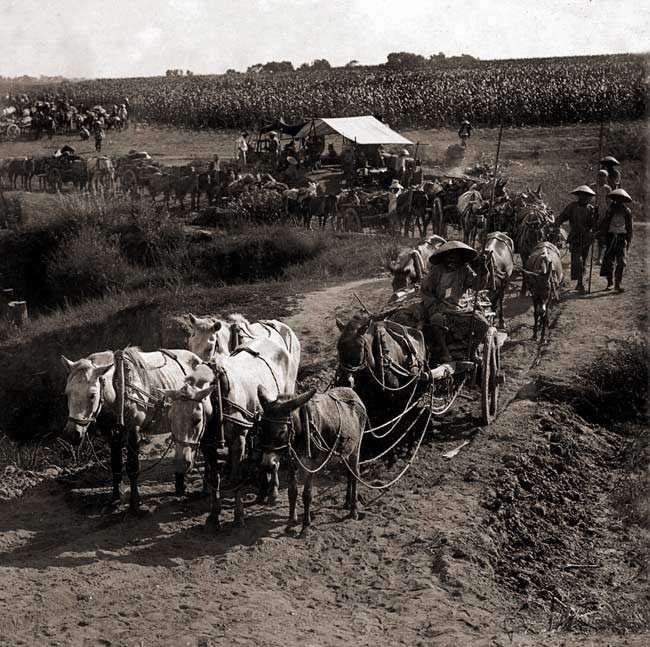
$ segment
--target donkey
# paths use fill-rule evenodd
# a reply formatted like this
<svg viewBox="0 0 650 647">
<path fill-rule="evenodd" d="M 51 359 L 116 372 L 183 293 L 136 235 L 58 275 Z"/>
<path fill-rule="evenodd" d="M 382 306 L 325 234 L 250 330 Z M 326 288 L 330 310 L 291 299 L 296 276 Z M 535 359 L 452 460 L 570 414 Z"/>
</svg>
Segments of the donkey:
<svg viewBox="0 0 650 647">
<path fill-rule="evenodd" d="M 299 467 L 305 475 L 302 498 L 304 509 L 301 535 L 306 535 L 312 523 L 311 508 L 313 483 L 316 471 L 327 463 L 334 454 L 340 455 L 348 468 L 346 496 L 344 505 L 352 519 L 358 519 L 357 481 L 359 477 L 359 456 L 362 437 L 368 420 L 365 406 L 357 394 L 350 388 L 338 387 L 321 394 L 312 389 L 298 396 L 282 396 L 272 400 L 261 385 L 258 390 L 258 396 L 263 409 L 260 425 L 260 436 L 263 453 L 261 465 L 277 473 L 280 461 L 280 455 L 286 451 L 288 458 L 288 473 L 289 517 L 287 531 L 298 524 L 296 505 L 298 491 L 297 474 Z"/>
<path fill-rule="evenodd" d="M 548 322 L 548 312 L 552 299 L 559 301 L 559 288 L 563 280 L 563 269 L 559 250 L 551 243 L 545 241 L 538 244 L 532 251 L 528 259 L 526 267 L 521 272 L 529 279 L 530 283 L 528 287 L 533 300 L 534 314 L 533 341 L 537 339 L 537 331 L 541 326 L 541 341 L 544 342 L 546 329 Z"/>
<path fill-rule="evenodd" d="M 158 394 L 159 389 L 180 388 L 188 374 L 200 365 L 201 359 L 188 350 L 164 350 L 145 353 L 134 347 L 123 350 L 124 374 L 124 384 L 120 384 L 122 378 L 115 373 L 115 354 L 112 350 L 96 353 L 74 362 L 61 355 L 62 363 L 69 373 L 65 390 L 68 406 L 68 417 L 63 436 L 70 443 L 78 446 L 86 436 L 89 426 L 99 419 L 100 414 L 109 414 L 102 427 L 110 433 L 111 465 L 113 476 L 113 488 L 110 504 L 117 504 L 121 499 L 122 467 L 122 445 L 127 444 L 126 470 L 130 481 L 130 511 L 137 512 L 140 505 L 138 486 L 139 463 L 138 446 L 140 433 L 159 421 L 162 411 L 162 402 Z M 123 429 L 118 423 L 122 406 L 124 421 Z"/>
</svg>

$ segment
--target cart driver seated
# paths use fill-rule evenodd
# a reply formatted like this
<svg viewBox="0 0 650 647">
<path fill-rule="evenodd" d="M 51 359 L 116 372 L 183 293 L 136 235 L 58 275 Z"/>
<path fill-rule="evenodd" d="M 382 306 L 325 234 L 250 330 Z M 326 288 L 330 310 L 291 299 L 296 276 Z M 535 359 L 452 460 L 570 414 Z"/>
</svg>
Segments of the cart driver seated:
<svg viewBox="0 0 650 647">
<path fill-rule="evenodd" d="M 476 289 L 479 277 L 469 264 L 477 258 L 477 252 L 469 246 L 459 241 L 449 241 L 436 250 L 429 259 L 431 266 L 422 283 L 421 292 L 425 321 L 429 323 L 432 350 L 436 352 L 441 363 L 447 363 L 453 360 L 448 347 L 448 341 L 464 342 L 463 360 L 466 359 L 467 344 L 472 336 L 470 359 L 476 362 L 479 358 L 477 352 L 489 328 L 489 324 L 479 306 L 475 310 L 473 293 L 466 295 L 467 289 Z"/>
</svg>

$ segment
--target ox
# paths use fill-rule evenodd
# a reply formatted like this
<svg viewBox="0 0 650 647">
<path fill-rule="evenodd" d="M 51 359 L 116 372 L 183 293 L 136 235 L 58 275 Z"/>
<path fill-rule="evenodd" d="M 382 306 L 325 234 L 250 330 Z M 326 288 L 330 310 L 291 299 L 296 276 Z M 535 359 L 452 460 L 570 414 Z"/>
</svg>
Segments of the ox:
<svg viewBox="0 0 650 647">
<path fill-rule="evenodd" d="M 359 458 L 361 442 L 368 418 L 364 404 L 356 393 L 350 388 L 338 387 L 318 395 L 314 389 L 297 396 L 284 396 L 274 399 L 269 398 L 261 386 L 258 390 L 258 396 L 263 409 L 260 426 L 260 440 L 262 451 L 262 467 L 278 472 L 281 454 L 286 452 L 288 456 L 288 472 L 289 518 L 287 530 L 298 524 L 296 504 L 298 492 L 297 475 L 299 466 L 305 475 L 302 498 L 304 509 L 302 528 L 303 536 L 307 533 L 312 523 L 311 508 L 313 483 L 316 471 L 327 463 L 334 454 L 340 455 L 347 467 L 347 486 L 344 507 L 349 510 L 350 519 L 358 519 L 357 481 L 359 476 Z"/>
<path fill-rule="evenodd" d="M 487 235 L 484 251 L 479 256 L 477 264 L 484 266 L 479 268 L 479 275 L 487 274 L 488 280 L 487 289 L 488 289 L 493 310 L 499 313 L 499 326 L 504 329 L 503 308 L 503 303 L 505 292 L 514 268 L 514 244 L 511 238 L 501 232 L 492 232 Z"/>
<path fill-rule="evenodd" d="M 170 418 L 173 436 L 176 443 L 176 465 L 185 465 L 182 473 L 176 472 L 177 487 L 182 485 L 185 473 L 191 469 L 198 447 L 202 445 L 206 458 L 207 471 L 211 494 L 211 510 L 208 522 L 220 528 L 220 476 L 218 468 L 218 448 L 222 442 L 228 445 L 231 464 L 231 480 L 241 486 L 242 476 L 242 466 L 245 455 L 249 431 L 254 427 L 261 405 L 258 395 L 258 389 L 261 385 L 269 396 L 276 398 L 282 394 L 291 393 L 295 390 L 295 371 L 294 360 L 284 346 L 269 339 L 255 339 L 247 346 L 240 347 L 231 355 L 215 354 L 210 365 L 214 373 L 212 377 L 207 366 L 201 366 L 187 378 L 187 382 L 200 389 L 211 385 L 205 381 L 213 377 L 218 389 L 215 415 L 211 415 L 203 403 L 201 415 L 206 422 L 202 424 L 198 419 L 196 407 L 182 405 L 184 393 L 180 387 L 162 392 L 171 399 Z M 244 512 L 240 487 L 236 487 L 234 524 L 244 525 Z M 271 499 L 277 494 L 277 472 L 274 478 L 274 487 Z"/>
<path fill-rule="evenodd" d="M 110 434 L 111 464 L 113 478 L 112 505 L 121 501 L 122 464 L 122 446 L 126 443 L 127 451 L 126 469 L 130 482 L 130 510 L 137 511 L 140 505 L 138 486 L 139 463 L 138 446 L 140 432 L 152 426 L 162 413 L 162 403 L 157 393 L 158 389 L 179 389 L 184 383 L 186 375 L 199 366 L 201 359 L 187 350 L 165 350 L 147 353 L 132 347 L 123 351 L 124 381 L 122 385 L 120 373 L 115 371 L 116 353 L 109 351 L 94 354 L 75 362 L 61 356 L 62 363 L 69 373 L 65 390 L 68 407 L 68 418 L 64 431 L 64 439 L 74 445 L 81 444 L 91 424 L 101 419 L 100 430 Z M 117 424 L 123 407 L 124 429 Z"/>
<path fill-rule="evenodd" d="M 559 302 L 559 288 L 563 280 L 563 269 L 559 251 L 556 246 L 549 242 L 545 241 L 538 244 L 532 251 L 528 258 L 526 266 L 522 271 L 529 281 L 528 289 L 532 296 L 534 311 L 533 340 L 537 339 L 537 331 L 541 326 L 541 341 L 544 341 L 546 328 L 548 321 L 548 312 L 552 298 Z"/>
<path fill-rule="evenodd" d="M 445 239 L 437 235 L 434 235 L 429 238 L 420 242 L 416 248 L 402 250 L 396 259 L 387 263 L 387 268 L 392 275 L 392 287 L 394 293 L 407 288 L 409 284 L 415 285 L 420 283 L 425 273 L 428 266 L 428 260 L 433 252 L 446 242 Z"/>
</svg>

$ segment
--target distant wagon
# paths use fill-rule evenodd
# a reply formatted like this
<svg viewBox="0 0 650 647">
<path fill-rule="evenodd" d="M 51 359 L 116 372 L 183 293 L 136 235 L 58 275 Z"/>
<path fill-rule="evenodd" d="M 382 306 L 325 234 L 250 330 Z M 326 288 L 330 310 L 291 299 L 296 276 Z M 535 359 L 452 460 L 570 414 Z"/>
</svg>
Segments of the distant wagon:
<svg viewBox="0 0 650 647">
<path fill-rule="evenodd" d="M 88 181 L 88 177 L 86 161 L 75 155 L 63 155 L 58 157 L 54 156 L 44 161 L 44 172 L 47 190 L 59 192 L 63 189 L 65 184 L 72 184 L 75 189 L 81 189 L 85 187 Z"/>
</svg>

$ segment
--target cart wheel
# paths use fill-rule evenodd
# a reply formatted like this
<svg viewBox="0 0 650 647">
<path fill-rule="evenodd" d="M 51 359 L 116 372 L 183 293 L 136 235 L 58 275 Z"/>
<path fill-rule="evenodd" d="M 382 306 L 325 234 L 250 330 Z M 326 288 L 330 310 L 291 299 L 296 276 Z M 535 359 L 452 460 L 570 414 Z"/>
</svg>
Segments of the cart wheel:
<svg viewBox="0 0 650 647">
<path fill-rule="evenodd" d="M 8 124 L 6 131 L 6 137 L 8 141 L 15 141 L 20 135 L 20 127 L 16 124 Z"/>
<path fill-rule="evenodd" d="M 343 221 L 343 225 L 344 231 L 351 232 L 361 232 L 361 223 L 360 218 L 356 210 L 352 207 L 348 207 L 344 212 Z"/>
<path fill-rule="evenodd" d="M 498 403 L 499 387 L 497 378 L 500 367 L 500 355 L 496 340 L 497 329 L 492 326 L 488 330 L 484 344 L 483 355 L 481 381 L 481 399 L 482 419 L 483 425 L 489 425 L 497 415 Z"/>
<path fill-rule="evenodd" d="M 52 191 L 60 192 L 63 186 L 63 179 L 61 173 L 58 169 L 51 169 L 48 174 L 47 179 L 48 188 Z"/>
</svg>

